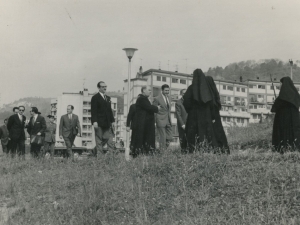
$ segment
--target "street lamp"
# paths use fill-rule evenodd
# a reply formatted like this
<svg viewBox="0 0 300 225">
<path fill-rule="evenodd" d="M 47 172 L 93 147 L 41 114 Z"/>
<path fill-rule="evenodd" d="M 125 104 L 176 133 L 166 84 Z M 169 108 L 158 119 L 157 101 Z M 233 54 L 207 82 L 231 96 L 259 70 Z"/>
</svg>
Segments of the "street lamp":
<svg viewBox="0 0 300 225">
<path fill-rule="evenodd" d="M 289 62 L 291 66 L 291 78 L 293 81 L 293 70 L 292 72 L 293 63 L 292 59 L 289 59 Z"/>
<path fill-rule="evenodd" d="M 128 70 L 128 74 L 127 85 L 128 85 L 127 92 L 127 116 L 129 111 L 130 105 L 130 99 L 131 93 L 130 89 L 131 71 L 131 60 L 134 54 L 134 52 L 138 50 L 139 49 L 133 48 L 124 48 L 123 50 L 125 51 L 127 56 L 129 60 Z M 126 142 L 125 153 L 125 157 L 128 161 L 129 159 L 129 155 L 130 147 L 129 140 L 130 132 L 126 132 Z"/>
</svg>

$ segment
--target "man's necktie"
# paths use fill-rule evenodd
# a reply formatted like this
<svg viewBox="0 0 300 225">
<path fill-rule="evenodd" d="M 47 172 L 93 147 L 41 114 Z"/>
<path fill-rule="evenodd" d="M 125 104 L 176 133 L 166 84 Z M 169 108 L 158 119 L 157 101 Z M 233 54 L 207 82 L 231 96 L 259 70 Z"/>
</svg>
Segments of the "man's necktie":
<svg viewBox="0 0 300 225">
<path fill-rule="evenodd" d="M 106 95 L 104 93 L 103 97 L 104 95 L 104 100 L 107 101 Z"/>
<path fill-rule="evenodd" d="M 167 106 L 168 110 L 169 109 L 169 105 L 167 97 L 165 95 Z"/>
</svg>

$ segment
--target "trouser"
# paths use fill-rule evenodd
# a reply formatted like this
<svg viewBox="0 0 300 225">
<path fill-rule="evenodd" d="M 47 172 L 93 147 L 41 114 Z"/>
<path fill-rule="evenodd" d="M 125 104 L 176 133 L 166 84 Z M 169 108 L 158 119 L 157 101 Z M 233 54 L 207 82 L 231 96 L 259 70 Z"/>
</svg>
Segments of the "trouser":
<svg viewBox="0 0 300 225">
<path fill-rule="evenodd" d="M 30 152 L 32 157 L 34 158 L 38 158 L 41 157 L 41 147 L 43 146 L 33 143 L 32 142 Z"/>
<path fill-rule="evenodd" d="M 13 157 L 16 155 L 17 152 L 18 155 L 23 157 L 24 159 L 25 157 L 25 140 L 21 139 L 16 139 L 18 140 L 11 140 L 10 143 L 11 150 L 10 150 L 12 158 Z"/>
<path fill-rule="evenodd" d="M 113 136 L 112 129 L 110 128 L 105 128 L 97 127 L 99 128 L 95 128 L 95 137 L 96 145 L 94 153 L 94 155 L 97 155 L 98 152 L 104 153 L 104 152 L 103 148 L 106 143 L 109 151 L 115 150 L 114 149 L 113 140 Z"/>
<path fill-rule="evenodd" d="M 186 152 L 187 145 L 187 141 L 185 131 L 183 128 L 178 126 L 179 139 L 181 148 L 181 152 L 184 153 Z"/>
<path fill-rule="evenodd" d="M 45 140 L 44 145 L 44 151 L 45 153 L 50 152 L 51 157 L 55 156 L 54 155 L 54 152 L 55 142 L 46 142 Z"/>
<path fill-rule="evenodd" d="M 3 144 L 2 143 L 2 147 L 3 153 L 9 154 L 8 153 L 8 149 L 7 145 Z"/>
<path fill-rule="evenodd" d="M 67 137 L 63 137 L 64 140 L 66 145 L 67 151 L 66 149 L 66 154 L 64 154 L 64 157 L 70 158 L 68 157 L 73 157 L 73 153 L 72 148 L 74 141 L 76 137 L 75 135 L 71 134 Z"/>
<path fill-rule="evenodd" d="M 157 127 L 157 137 L 159 144 L 159 148 L 161 149 L 168 148 L 169 145 L 173 138 L 172 131 L 172 125 L 170 124 L 168 124 L 164 127 Z"/>
</svg>

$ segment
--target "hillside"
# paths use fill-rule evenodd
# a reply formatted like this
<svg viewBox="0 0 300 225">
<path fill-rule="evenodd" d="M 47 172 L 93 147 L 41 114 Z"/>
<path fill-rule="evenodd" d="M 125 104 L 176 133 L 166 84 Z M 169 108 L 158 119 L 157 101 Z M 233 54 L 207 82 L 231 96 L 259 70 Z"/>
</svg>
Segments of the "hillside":
<svg viewBox="0 0 300 225">
<path fill-rule="evenodd" d="M 22 105 L 26 107 L 25 113 L 24 115 L 29 118 L 30 116 L 30 107 L 36 106 L 43 116 L 45 116 L 50 113 L 50 108 L 51 98 L 31 97 L 27 97 L 15 101 L 12 103 L 3 105 L 0 109 L 0 124 L 3 124 L 4 119 L 8 117 L 14 113 L 12 111 L 13 107 Z"/>
<path fill-rule="evenodd" d="M 252 60 L 244 61 L 236 63 L 232 63 L 224 68 L 218 66 L 213 68 L 209 68 L 205 74 L 208 76 L 212 76 L 216 79 L 223 80 L 235 80 L 240 81 L 240 76 L 242 76 L 243 81 L 250 79 L 257 79 L 258 76 L 260 80 L 270 80 L 270 74 L 272 74 L 272 78 L 276 78 L 277 82 L 281 78 L 285 76 L 290 76 L 290 65 L 288 61 L 284 62 L 278 59 L 267 59 L 263 60 L 256 61 Z M 300 82 L 300 67 L 296 64 L 300 64 L 300 60 L 295 60 L 293 67 L 293 77 L 295 82 Z"/>
</svg>

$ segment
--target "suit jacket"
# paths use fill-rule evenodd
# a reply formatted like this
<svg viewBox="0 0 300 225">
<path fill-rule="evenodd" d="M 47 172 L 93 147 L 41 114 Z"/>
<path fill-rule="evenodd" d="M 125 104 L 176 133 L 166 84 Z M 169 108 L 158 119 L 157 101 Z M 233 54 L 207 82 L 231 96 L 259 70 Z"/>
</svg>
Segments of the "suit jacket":
<svg viewBox="0 0 300 225">
<path fill-rule="evenodd" d="M 72 120 L 69 119 L 68 114 L 64 114 L 66 115 L 61 116 L 59 128 L 59 136 L 68 137 L 72 134 L 75 136 L 79 133 L 81 136 L 81 129 L 79 120 L 77 115 L 73 114 L 72 115 Z"/>
<path fill-rule="evenodd" d="M 91 100 L 91 123 L 97 122 L 99 127 L 104 128 L 109 128 L 111 127 L 111 123 L 115 122 L 111 106 L 111 101 L 109 96 L 106 96 L 106 101 L 102 96 L 99 92 L 93 96 Z"/>
<path fill-rule="evenodd" d="M 178 100 L 177 101 L 175 105 L 176 113 L 177 123 L 178 127 L 182 128 L 182 126 L 186 124 L 188 114 L 187 113 L 183 105 L 183 98 L 182 98 Z"/>
<path fill-rule="evenodd" d="M 9 140 L 8 141 L 9 137 L 9 132 L 6 125 L 4 125 L 0 127 L 0 136 L 2 145 L 7 145 Z"/>
<path fill-rule="evenodd" d="M 9 136 L 12 141 L 17 140 L 24 140 L 26 139 L 25 134 L 25 130 L 24 132 L 25 126 L 26 117 L 23 114 L 22 117 L 22 122 L 19 118 L 19 115 L 17 114 L 15 114 L 9 117 L 7 127 L 9 132 Z"/>
<path fill-rule="evenodd" d="M 169 97 L 168 96 L 169 104 L 169 110 L 166 103 L 162 95 L 163 94 L 158 94 L 160 95 L 155 98 L 154 97 L 153 105 L 157 106 L 159 105 L 162 107 L 158 112 L 156 115 L 156 126 L 159 127 L 165 127 L 168 123 L 172 124 L 171 119 L 171 114 L 170 116 L 171 108 L 171 102 Z"/>
<path fill-rule="evenodd" d="M 33 121 L 34 117 L 31 117 L 27 127 L 27 132 L 31 135 L 29 136 L 33 135 L 36 135 L 37 133 L 41 133 L 42 137 L 43 136 L 46 129 L 46 122 L 44 117 L 40 115 L 38 115 L 35 122 L 34 123 L 33 125 Z"/>
<path fill-rule="evenodd" d="M 47 127 L 45 131 L 45 141 L 48 142 L 56 142 L 55 133 L 56 135 L 56 123 L 47 122 L 47 124 L 46 122 Z"/>
<path fill-rule="evenodd" d="M 134 126 L 134 120 L 136 109 L 136 105 L 134 104 L 132 104 L 129 109 L 129 114 L 128 112 L 127 118 L 126 127 L 130 127 L 132 129 Z"/>
</svg>

